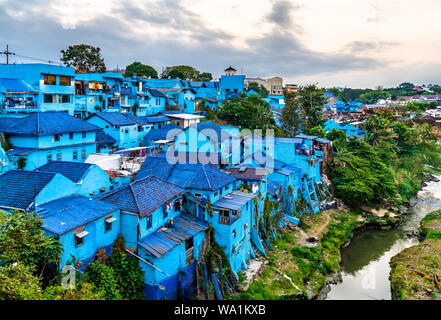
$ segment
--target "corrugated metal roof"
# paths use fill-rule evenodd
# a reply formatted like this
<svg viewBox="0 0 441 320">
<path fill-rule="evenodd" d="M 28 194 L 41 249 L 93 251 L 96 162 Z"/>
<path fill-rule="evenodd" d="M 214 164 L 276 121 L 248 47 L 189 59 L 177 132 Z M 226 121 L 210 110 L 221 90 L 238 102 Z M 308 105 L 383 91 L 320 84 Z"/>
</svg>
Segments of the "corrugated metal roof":
<svg viewBox="0 0 441 320">
<path fill-rule="evenodd" d="M 219 200 L 213 203 L 212 205 L 213 207 L 224 208 L 233 210 L 237 210 L 239 209 L 253 198 L 257 196 L 253 194 L 236 191 L 233 191 Z"/>
<path fill-rule="evenodd" d="M 18 79 L 0 78 L 0 92 L 8 92 L 27 93 L 38 94 L 38 91 L 33 88 L 27 83 L 24 80 Z"/>
<path fill-rule="evenodd" d="M 39 206 L 37 212 L 43 219 L 42 228 L 57 235 L 61 235 L 80 226 L 84 225 L 90 222 L 103 217 L 118 210 L 118 206 L 102 201 L 91 199 L 78 195 L 72 195 L 49 202 Z"/>
<path fill-rule="evenodd" d="M 173 224 L 161 228 L 139 241 L 139 245 L 149 252 L 153 256 L 160 258 L 176 246 L 186 240 L 191 238 L 200 232 L 208 229 L 208 222 L 203 221 L 189 214 L 182 214 L 173 220 Z"/>
</svg>

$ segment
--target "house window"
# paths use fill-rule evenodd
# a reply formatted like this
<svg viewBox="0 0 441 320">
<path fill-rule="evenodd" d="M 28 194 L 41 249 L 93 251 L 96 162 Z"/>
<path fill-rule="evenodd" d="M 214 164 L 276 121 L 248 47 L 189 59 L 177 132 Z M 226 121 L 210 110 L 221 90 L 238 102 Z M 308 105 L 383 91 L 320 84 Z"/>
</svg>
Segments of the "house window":
<svg viewBox="0 0 441 320">
<path fill-rule="evenodd" d="M 86 157 L 86 152 L 85 148 L 82 148 L 81 153 L 82 160 L 83 159 L 87 158 Z"/>
<path fill-rule="evenodd" d="M 51 162 L 52 160 L 52 153 L 48 153 L 47 156 L 47 162 Z"/>
<path fill-rule="evenodd" d="M 88 134 L 86 132 L 82 132 L 82 137 L 83 139 L 86 138 L 86 134 Z"/>
<path fill-rule="evenodd" d="M 52 75 L 44 75 L 44 84 L 47 85 L 56 85 L 56 76 Z"/>
<path fill-rule="evenodd" d="M 225 186 L 224 190 L 227 191 L 229 187 L 228 185 L 226 186 Z"/>
<path fill-rule="evenodd" d="M 56 103 L 56 95 L 46 94 L 44 94 L 43 102 L 46 103 Z"/>
<path fill-rule="evenodd" d="M 230 223 L 230 217 L 229 210 L 223 209 L 221 209 L 219 213 L 219 224 L 229 225 Z"/>
<path fill-rule="evenodd" d="M 69 95 L 61 94 L 63 95 L 59 95 L 58 98 L 58 102 L 61 103 L 70 103 L 70 95 Z"/>
<path fill-rule="evenodd" d="M 57 161 L 61 161 L 62 159 L 62 153 L 60 152 L 59 151 L 56 155 Z"/>
<path fill-rule="evenodd" d="M 79 151 L 75 150 L 73 152 L 73 160 L 78 160 L 78 152 Z"/>
<path fill-rule="evenodd" d="M 197 198 L 201 198 L 202 196 L 202 194 L 200 193 L 194 193 L 194 197 Z"/>
<path fill-rule="evenodd" d="M 77 233 L 74 235 L 75 239 L 75 246 L 78 247 L 84 244 L 84 237 L 90 232 L 84 231 L 80 231 L 82 232 Z"/>
<path fill-rule="evenodd" d="M 72 140 L 73 138 L 73 133 L 69 133 L 69 139 Z"/>
<path fill-rule="evenodd" d="M 150 215 L 146 217 L 146 229 L 148 230 L 152 228 L 152 215 Z"/>
<path fill-rule="evenodd" d="M 108 232 L 112 230 L 112 223 L 117 220 L 116 219 L 116 218 L 111 216 L 105 219 L 105 232 Z"/>
<path fill-rule="evenodd" d="M 62 135 L 63 134 L 55 134 L 55 141 L 60 141 L 60 139 Z"/>
<path fill-rule="evenodd" d="M 241 214 L 241 210 L 240 209 L 238 210 L 232 210 L 231 217 L 232 221 L 234 221 L 240 218 Z"/>
<path fill-rule="evenodd" d="M 71 78 L 67 76 L 60 76 L 59 78 L 59 82 L 60 86 L 70 86 L 71 84 Z"/>
<path fill-rule="evenodd" d="M 234 229 L 232 233 L 233 233 L 233 238 L 236 238 L 236 230 Z"/>
</svg>

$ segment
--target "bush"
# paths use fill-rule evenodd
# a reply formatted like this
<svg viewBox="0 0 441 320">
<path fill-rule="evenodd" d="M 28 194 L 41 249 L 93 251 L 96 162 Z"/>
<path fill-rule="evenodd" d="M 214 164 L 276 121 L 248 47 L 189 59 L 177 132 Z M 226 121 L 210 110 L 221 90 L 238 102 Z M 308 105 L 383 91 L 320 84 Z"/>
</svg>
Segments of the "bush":
<svg viewBox="0 0 441 320">
<path fill-rule="evenodd" d="M 103 291 L 106 299 L 111 300 L 116 299 L 120 299 L 121 297 L 118 286 L 113 269 L 108 266 L 94 262 L 92 262 L 86 267 L 85 272 L 85 277 L 89 283 L 90 282 L 95 285 L 98 290 Z"/>
<path fill-rule="evenodd" d="M 113 269 L 115 279 L 119 288 L 120 293 L 122 297 L 127 299 L 134 298 L 140 295 L 144 287 L 144 272 L 139 265 L 137 260 L 124 254 L 112 254 L 107 261 L 107 266 Z"/>
</svg>

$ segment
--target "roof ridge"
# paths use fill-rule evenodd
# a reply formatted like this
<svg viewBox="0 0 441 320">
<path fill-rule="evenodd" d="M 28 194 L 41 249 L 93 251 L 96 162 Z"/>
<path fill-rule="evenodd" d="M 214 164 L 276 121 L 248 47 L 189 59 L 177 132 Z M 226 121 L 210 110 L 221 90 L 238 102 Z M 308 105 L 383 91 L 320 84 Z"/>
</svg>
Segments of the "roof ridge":
<svg viewBox="0 0 441 320">
<path fill-rule="evenodd" d="M 139 180 L 136 181 L 136 180 L 132 183 L 128 184 L 128 186 L 132 194 L 136 205 L 138 209 L 138 214 L 141 214 L 140 210 L 140 206 L 136 196 L 135 192 L 133 188 L 133 185 L 137 182 L 142 181 L 151 176 L 148 176 L 143 179 Z"/>
<path fill-rule="evenodd" d="M 209 187 L 211 191 L 212 187 L 208 177 L 207 173 L 206 173 L 204 164 L 201 164 L 202 166 L 203 171 Z"/>
</svg>

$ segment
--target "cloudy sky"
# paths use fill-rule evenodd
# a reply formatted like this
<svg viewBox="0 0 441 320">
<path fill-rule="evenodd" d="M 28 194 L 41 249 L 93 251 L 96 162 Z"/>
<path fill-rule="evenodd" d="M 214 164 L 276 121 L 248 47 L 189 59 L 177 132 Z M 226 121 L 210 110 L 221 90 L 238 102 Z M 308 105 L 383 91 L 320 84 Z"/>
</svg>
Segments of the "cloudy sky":
<svg viewBox="0 0 441 320">
<path fill-rule="evenodd" d="M 229 64 L 250 77 L 282 76 L 286 83 L 303 84 L 317 82 L 322 86 L 340 86 L 357 87 L 394 86 L 407 80 L 418 84 L 441 83 L 441 0 L 295 0 L 291 1 L 277 0 L 93 0 L 0 0 L 0 50 L 9 44 L 10 50 L 18 54 L 11 60 L 17 62 L 39 62 L 22 56 L 59 61 L 61 50 L 72 44 L 85 43 L 101 47 L 107 68 L 124 67 L 135 60 L 154 66 L 160 73 L 166 66 L 182 64 L 194 66 L 201 71 L 209 71 L 218 77 Z"/>
</svg>

